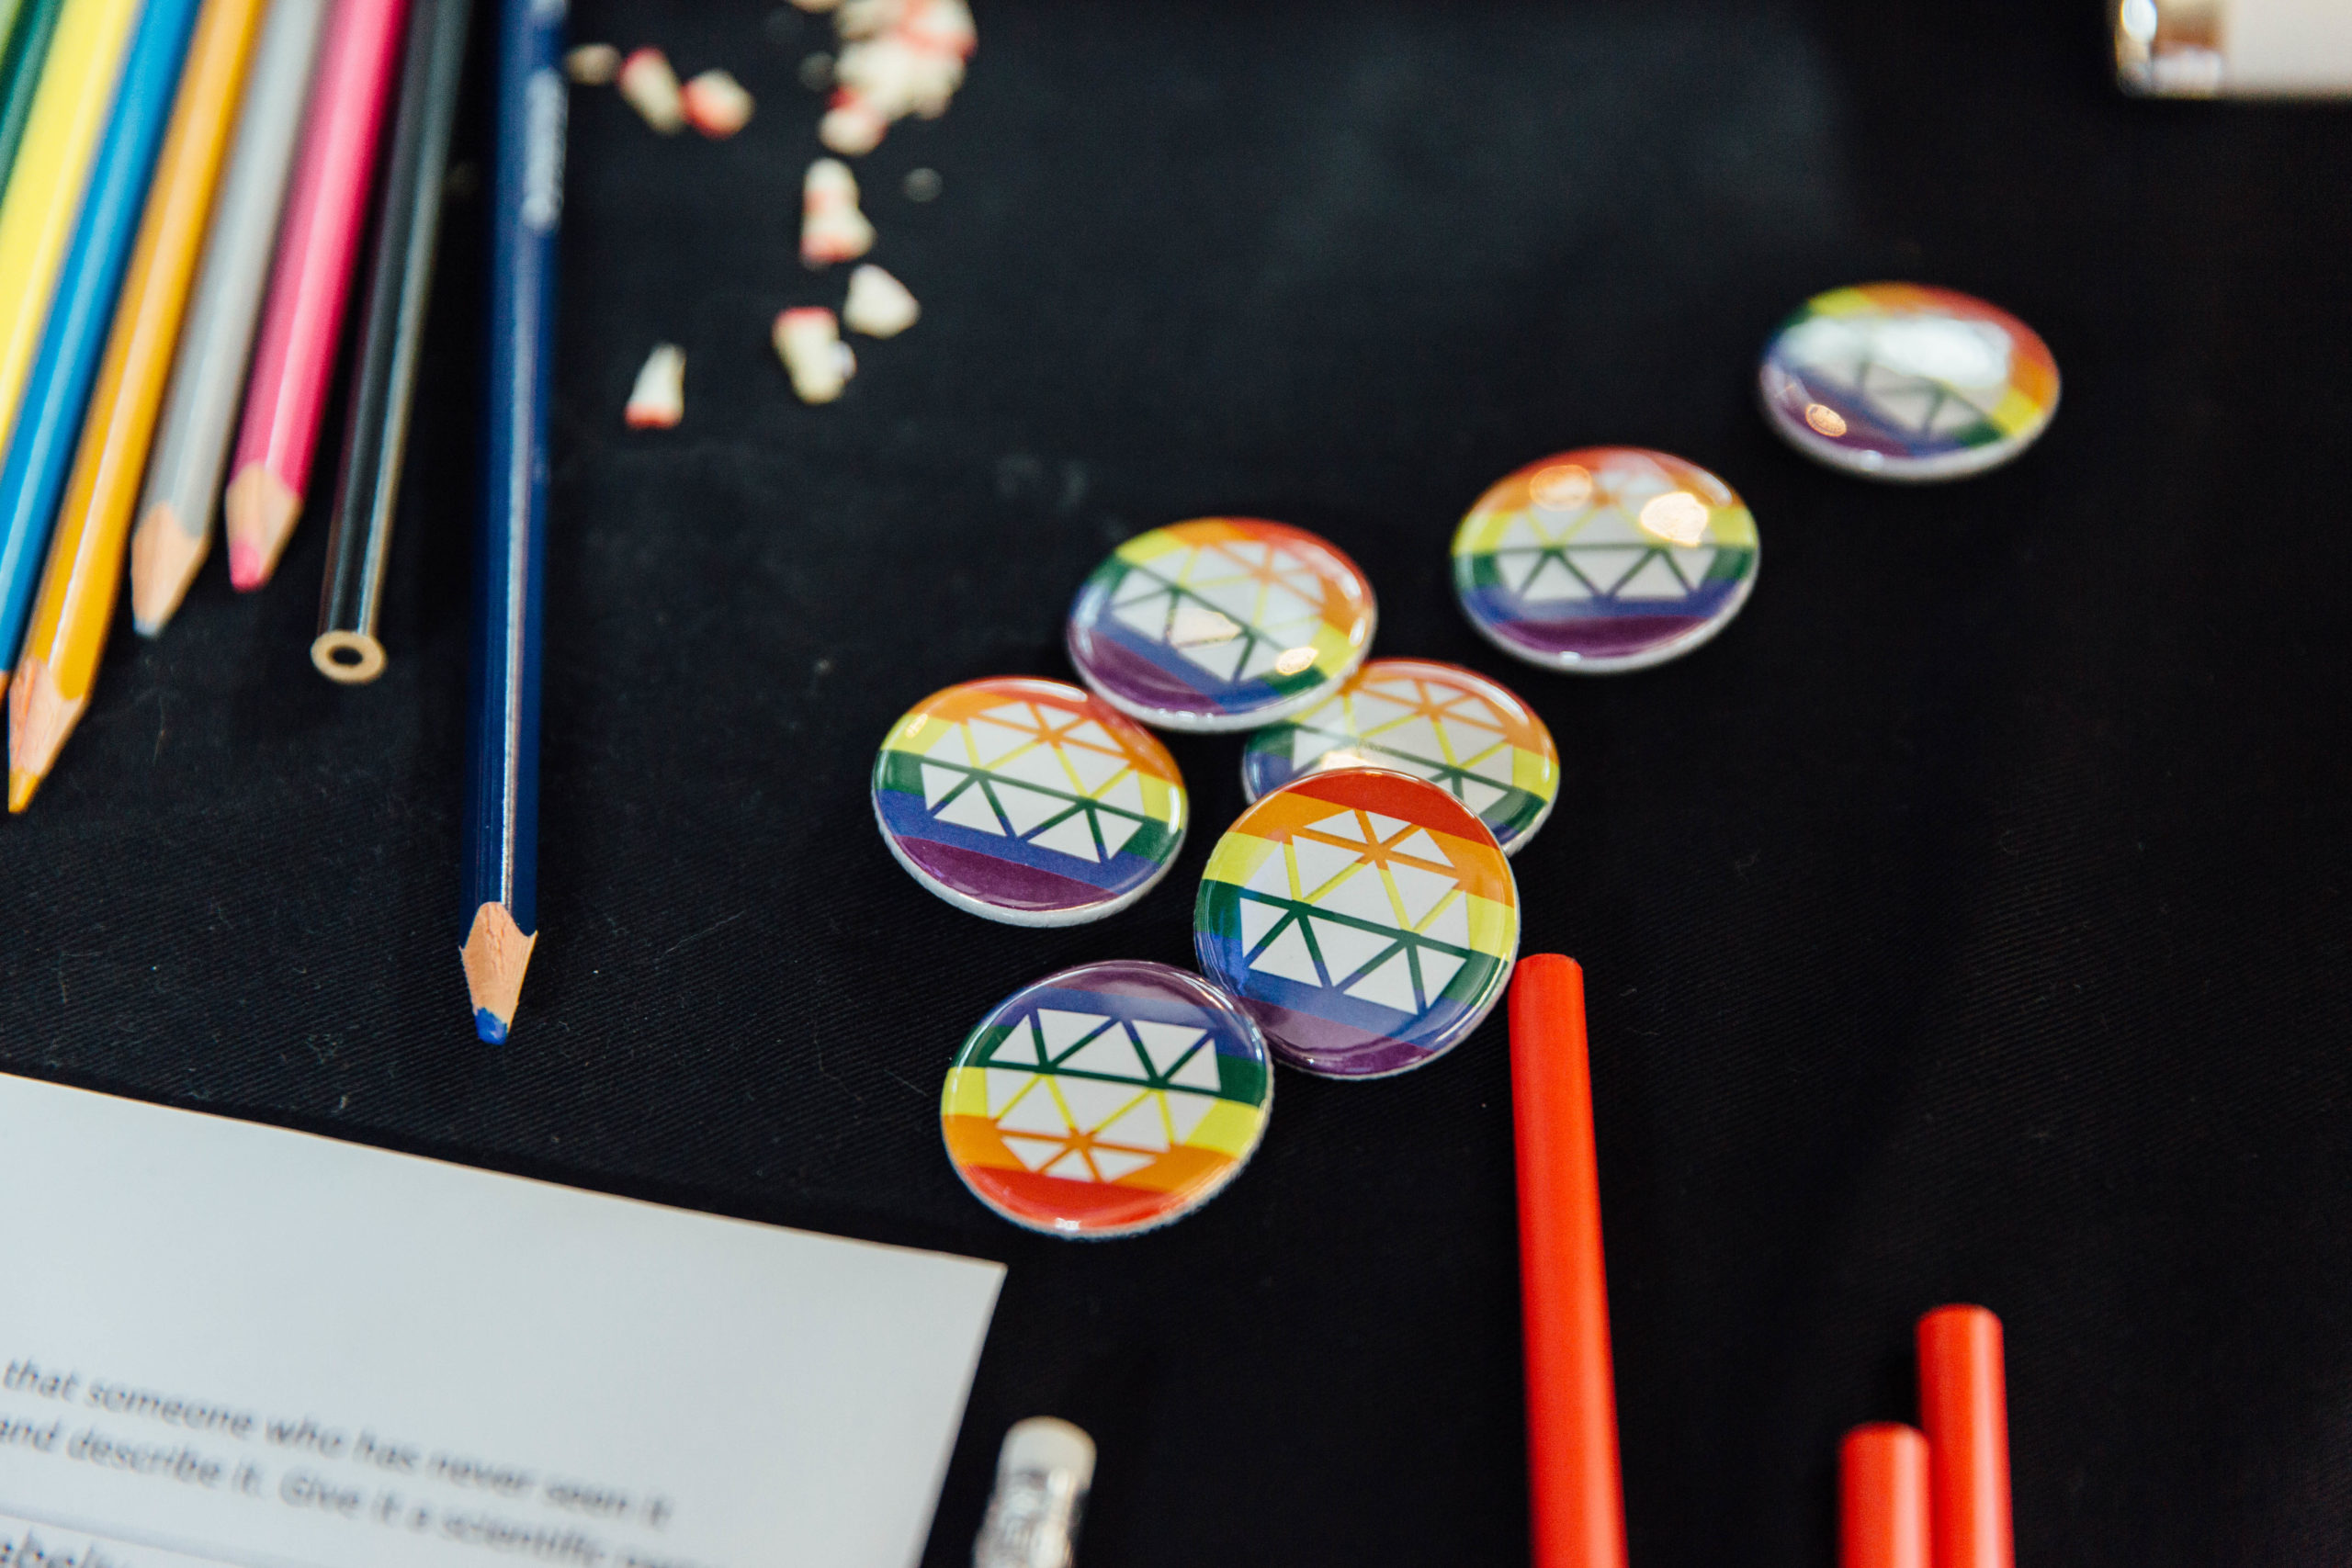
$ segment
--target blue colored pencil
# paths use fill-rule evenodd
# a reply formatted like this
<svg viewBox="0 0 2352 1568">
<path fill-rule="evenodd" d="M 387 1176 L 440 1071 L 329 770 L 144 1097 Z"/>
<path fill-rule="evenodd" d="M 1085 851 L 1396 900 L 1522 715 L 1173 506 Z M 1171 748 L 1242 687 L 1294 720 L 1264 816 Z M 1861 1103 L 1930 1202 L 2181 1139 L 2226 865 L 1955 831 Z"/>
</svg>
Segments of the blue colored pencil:
<svg viewBox="0 0 2352 1568">
<path fill-rule="evenodd" d="M 560 70 L 565 0 L 502 0 L 500 25 L 483 511 L 478 536 L 462 890 L 469 921 L 460 952 L 480 1039 L 493 1045 L 506 1040 L 537 933 L 535 895 L 548 400 L 551 381 L 557 230 L 560 217 L 567 90 Z"/>
<path fill-rule="evenodd" d="M 153 166 L 166 129 L 198 8 L 198 0 L 146 0 L 133 33 L 105 130 L 0 473 L 0 660 L 13 671 L 44 562 L 46 548 L 75 450 L 80 425 L 109 331 L 113 309 L 141 221 Z"/>
</svg>

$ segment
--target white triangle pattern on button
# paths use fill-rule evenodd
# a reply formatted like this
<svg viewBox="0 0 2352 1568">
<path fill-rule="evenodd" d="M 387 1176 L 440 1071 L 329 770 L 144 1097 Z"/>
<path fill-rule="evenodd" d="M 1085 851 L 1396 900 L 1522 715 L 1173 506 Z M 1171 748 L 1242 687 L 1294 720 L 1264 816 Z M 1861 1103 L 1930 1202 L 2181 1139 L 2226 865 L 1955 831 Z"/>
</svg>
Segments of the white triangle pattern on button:
<svg viewBox="0 0 2352 1568">
<path fill-rule="evenodd" d="M 926 809 L 935 810 L 946 795 L 966 784 L 971 775 L 965 772 L 927 761 L 919 764 L 924 789 Z"/>
<path fill-rule="evenodd" d="M 1063 1154 L 1068 1146 L 1064 1141 L 1033 1136 L 1005 1135 L 1002 1140 L 1026 1169 L 1034 1172 Z"/>
<path fill-rule="evenodd" d="M 1272 942 L 1248 961 L 1250 967 L 1255 971 L 1312 986 L 1319 986 L 1323 983 L 1306 944 L 1300 923 L 1294 920 L 1284 924 Z"/>
<path fill-rule="evenodd" d="M 1046 822 L 1061 815 L 1069 809 L 1069 802 L 1065 798 L 1011 783 L 992 780 L 988 787 L 1016 836 L 1026 836 Z"/>
<path fill-rule="evenodd" d="M 1138 1149 L 1165 1152 L 1170 1145 L 1159 1096 L 1147 1094 L 1093 1132 L 1096 1139 Z"/>
<path fill-rule="evenodd" d="M 964 724 L 947 727 L 931 744 L 920 767 L 927 807 L 937 820 L 991 836 L 1004 837 L 1006 829 L 1035 846 L 1094 864 L 1121 854 L 1151 820 L 1138 770 L 1113 736 L 1096 720 L 1021 703 L 999 706 Z"/>
<path fill-rule="evenodd" d="M 1008 1067 L 986 1066 L 982 1069 L 989 1117 L 998 1117 L 1014 1099 L 1036 1081 L 1038 1075 Z"/>
<path fill-rule="evenodd" d="M 1156 1156 L 1152 1155 L 1095 1145 L 1089 1152 L 1099 1180 L 1105 1183 L 1115 1182 L 1122 1177 L 1152 1163 Z"/>
<path fill-rule="evenodd" d="M 1312 565 L 1276 547 L 1253 544 L 1196 546 L 1131 569 L 1112 601 L 1112 618 L 1161 643 L 1227 684 L 1241 683 L 1280 670 L 1282 656 L 1296 648 L 1311 647 L 1321 629 L 1322 579 Z M 1138 578 L 1153 585 L 1149 590 L 1130 591 Z M 1173 590 L 1164 601 L 1152 597 L 1161 589 Z"/>
<path fill-rule="evenodd" d="M 1426 829 L 1418 828 L 1400 841 L 1387 845 L 1392 853 L 1408 856 L 1425 862 L 1451 867 L 1452 863 Z"/>
<path fill-rule="evenodd" d="M 1148 1021 L 1132 1021 L 1128 1026 L 1135 1033 L 1154 1073 L 1164 1077 L 1193 1046 L 1206 1038 L 1207 1031 L 1196 1027 L 1169 1024 Z"/>
<path fill-rule="evenodd" d="M 1068 1112 L 1072 1129 L 1088 1133 L 1101 1127 L 1124 1111 L 1144 1091 L 1140 1086 L 1130 1082 L 1107 1082 L 1083 1077 L 1056 1076 L 1051 1081 Z"/>
<path fill-rule="evenodd" d="M 1408 950 L 1400 947 L 1393 956 L 1347 989 L 1347 994 L 1408 1015 L 1416 1014 L 1421 1010 L 1415 997 Z"/>
<path fill-rule="evenodd" d="M 1316 943 L 1322 955 L 1328 985 L 1340 985 L 1396 945 L 1394 933 L 1367 931 L 1362 928 L 1334 920 L 1318 919 L 1311 922 Z"/>
<path fill-rule="evenodd" d="M 1035 834 L 1028 840 L 1036 846 L 1091 862 L 1100 861 L 1089 812 L 1080 810 Z"/>
<path fill-rule="evenodd" d="M 1055 1064 L 1057 1073 L 1088 1073 L 1133 1081 L 1142 1081 L 1148 1077 L 1136 1049 L 1124 1030 L 1114 1028 L 1104 1031 Z"/>
<path fill-rule="evenodd" d="M 1041 1051 L 1048 1060 L 1063 1055 L 1080 1043 L 1091 1037 L 1113 1021 L 1110 1016 L 1066 1010 L 1039 1008 L 1032 1016 Z"/>
<path fill-rule="evenodd" d="M 1006 833 L 983 787 L 975 786 L 953 795 L 934 815 L 937 820 L 984 833 L 1002 837 Z"/>
<path fill-rule="evenodd" d="M 1245 953 L 1256 952 L 1268 935 L 1288 916 L 1283 906 L 1257 899 L 1242 899 L 1239 909 L 1242 932 L 1242 943 Z"/>
<path fill-rule="evenodd" d="M 1222 1088 L 1222 1080 L 1214 1043 L 1204 1043 L 1189 1055 L 1168 1079 L 1168 1083 L 1208 1090 L 1213 1095 Z M 1179 1138 L 1186 1134 L 1187 1130 L 1180 1130 Z"/>
<path fill-rule="evenodd" d="M 1175 1142 L 1181 1145 L 1188 1142 L 1201 1122 L 1218 1102 L 1215 1094 L 1194 1093 L 1171 1089 L 1159 1096 L 1166 1109 Z"/>
</svg>

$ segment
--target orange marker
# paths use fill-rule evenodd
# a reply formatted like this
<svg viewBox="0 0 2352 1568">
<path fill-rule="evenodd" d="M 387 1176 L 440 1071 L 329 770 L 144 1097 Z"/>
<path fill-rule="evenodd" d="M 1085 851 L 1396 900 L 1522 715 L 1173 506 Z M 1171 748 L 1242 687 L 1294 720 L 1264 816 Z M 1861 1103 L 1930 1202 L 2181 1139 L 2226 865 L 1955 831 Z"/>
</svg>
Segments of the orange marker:
<svg viewBox="0 0 2352 1568">
<path fill-rule="evenodd" d="M 1917 1324 L 1917 1342 L 1921 1417 L 1931 1450 L 1931 1507 L 1935 1568 L 2013 1568 L 2010 1486 L 2002 1327 L 1997 1316 L 1979 1305 L 1946 1305 L 1927 1314 Z"/>
<path fill-rule="evenodd" d="M 1875 1423 L 1855 1427 L 1845 1436 L 1839 1450 L 1840 1509 L 1840 1568 L 1930 1568 L 1929 1490 L 1929 1446 L 1923 1433 L 1909 1426 L 1894 1423 Z"/>
<path fill-rule="evenodd" d="M 1625 1568 L 1624 1527 L 1581 967 L 1571 959 L 1552 953 L 1521 958 L 1510 998 L 1512 1089 L 1518 1168 L 1524 1354 L 1534 1568 Z"/>
</svg>

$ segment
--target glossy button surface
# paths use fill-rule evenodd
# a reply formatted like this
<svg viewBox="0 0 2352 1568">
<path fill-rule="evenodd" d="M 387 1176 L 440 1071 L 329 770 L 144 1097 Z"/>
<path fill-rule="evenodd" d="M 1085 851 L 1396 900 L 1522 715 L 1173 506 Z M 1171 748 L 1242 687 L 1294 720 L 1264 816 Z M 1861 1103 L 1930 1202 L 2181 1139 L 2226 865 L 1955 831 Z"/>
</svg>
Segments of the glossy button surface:
<svg viewBox="0 0 2352 1568">
<path fill-rule="evenodd" d="M 2014 457 L 2039 436 L 2054 412 L 2061 389 L 2056 365 L 2043 341 L 2019 319 L 1984 301 L 1944 288 L 1881 282 L 1816 295 L 1782 325 L 1768 346 L 1758 375 L 1763 408 L 1776 430 L 1801 450 L 1829 465 L 1887 480 L 1923 481 L 1958 478 L 1993 468 Z"/>
<path fill-rule="evenodd" d="M 1550 816 L 1559 788 L 1559 754 L 1542 719 L 1513 693 L 1482 674 L 1452 664 L 1413 660 L 1374 660 L 1365 664 L 1339 692 L 1299 716 L 1253 733 L 1242 755 L 1242 787 L 1251 802 L 1306 773 L 1347 767 L 1381 766 L 1430 780 L 1463 802 L 1485 822 L 1506 854 L 1515 853 Z"/>
<path fill-rule="evenodd" d="M 1247 809 L 1213 851 L 1195 905 L 1195 946 L 1204 975 L 1242 1001 L 1282 1061 L 1335 1078 L 1378 1077 L 1416 1067 L 1453 1046 L 1486 1017 L 1507 985 L 1519 938 L 1519 900 L 1509 864 L 1487 829 L 1455 798 L 1431 783 L 1391 772 L 1361 769 L 1309 773 Z"/>
<path fill-rule="evenodd" d="M 1260 1142 L 1271 1107 L 1272 1073 L 1265 1043 L 1250 1019 L 1228 998 L 1193 974 L 1148 961 L 1110 961 L 1066 970 L 1017 991 L 986 1016 L 956 1054 L 942 1097 L 942 1123 L 948 1154 L 961 1179 L 982 1201 L 1019 1225 L 1067 1236 L 1108 1238 L 1168 1224 L 1204 1203 L 1236 1176 Z"/>
<path fill-rule="evenodd" d="M 893 725 L 875 762 L 871 791 L 876 820 L 892 854 L 922 886 L 960 908 L 1011 924 L 1059 927 L 1102 918 L 1133 904 L 1165 874 L 1182 844 L 1189 818 L 1186 794 L 1174 761 L 1159 740 L 1084 691 L 1061 682 L 1024 678 L 991 678 L 954 686 L 927 698 Z"/>
<path fill-rule="evenodd" d="M 1085 683 L 1117 708 L 1148 724 L 1182 732 L 1250 729 L 1312 707 L 1355 670 L 1369 649 L 1376 613 L 1370 583 L 1349 558 L 1313 534 L 1278 523 L 1239 518 L 1198 519 L 1153 530 L 1125 542 L 1084 583 L 1073 605 L 1068 624 L 1069 654 Z"/>
<path fill-rule="evenodd" d="M 1634 447 L 1592 447 L 1566 452 L 1527 466 L 1489 488 L 1463 520 L 1452 544 L 1457 599 L 1474 626 L 1502 650 L 1538 665 L 1577 672 L 1604 673 L 1645 668 L 1690 652 L 1720 632 L 1744 605 L 1758 575 L 1758 542 L 1754 519 L 1736 493 L 1709 470 L 1668 454 Z"/>
</svg>

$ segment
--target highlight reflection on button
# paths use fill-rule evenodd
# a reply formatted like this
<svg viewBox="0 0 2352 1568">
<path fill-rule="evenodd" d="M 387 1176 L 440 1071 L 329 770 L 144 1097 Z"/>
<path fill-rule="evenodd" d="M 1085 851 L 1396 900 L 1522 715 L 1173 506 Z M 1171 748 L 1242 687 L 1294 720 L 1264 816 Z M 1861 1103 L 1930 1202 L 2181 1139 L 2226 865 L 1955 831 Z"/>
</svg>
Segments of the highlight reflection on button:
<svg viewBox="0 0 2352 1568">
<path fill-rule="evenodd" d="M 1849 424 L 1837 411 L 1816 401 L 1808 405 L 1804 412 L 1806 423 L 1814 429 L 1823 434 L 1833 438 L 1841 437 L 1847 434 Z"/>
<path fill-rule="evenodd" d="M 1592 476 L 1586 468 L 1574 463 L 1548 467 L 1538 471 L 1530 482 L 1530 491 L 1537 505 L 1546 510 L 1571 511 L 1585 506 L 1591 497 L 1593 487 Z"/>
<path fill-rule="evenodd" d="M 1710 512 L 1705 502 L 1688 491 L 1677 490 L 1655 497 L 1642 507 L 1637 520 L 1645 529 L 1657 536 L 1686 547 L 1695 545 L 1705 536 Z"/>
</svg>

